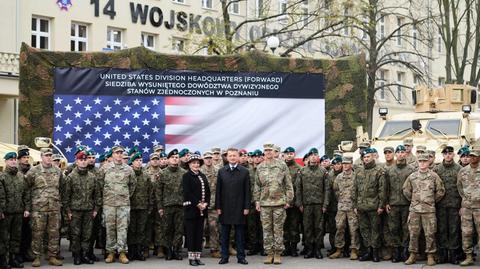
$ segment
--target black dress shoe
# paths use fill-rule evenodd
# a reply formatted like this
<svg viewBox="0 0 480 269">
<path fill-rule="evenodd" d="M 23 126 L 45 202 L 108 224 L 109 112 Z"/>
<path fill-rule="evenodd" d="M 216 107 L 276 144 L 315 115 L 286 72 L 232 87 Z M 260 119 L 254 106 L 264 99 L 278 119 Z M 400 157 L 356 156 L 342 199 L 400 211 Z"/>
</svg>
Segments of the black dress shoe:
<svg viewBox="0 0 480 269">
<path fill-rule="evenodd" d="M 229 261 L 230 260 L 226 259 L 222 258 L 219 262 L 219 264 L 227 264 Z"/>
<path fill-rule="evenodd" d="M 245 265 L 249 264 L 248 263 L 246 259 L 241 259 L 237 261 L 237 263 Z"/>
<path fill-rule="evenodd" d="M 198 266 L 197 262 L 195 261 L 197 260 L 191 260 L 190 258 L 189 263 L 189 265 L 194 266 Z"/>
<path fill-rule="evenodd" d="M 198 264 L 196 265 L 202 266 L 206 264 L 202 262 L 202 261 L 198 259 L 194 261 Z"/>
</svg>

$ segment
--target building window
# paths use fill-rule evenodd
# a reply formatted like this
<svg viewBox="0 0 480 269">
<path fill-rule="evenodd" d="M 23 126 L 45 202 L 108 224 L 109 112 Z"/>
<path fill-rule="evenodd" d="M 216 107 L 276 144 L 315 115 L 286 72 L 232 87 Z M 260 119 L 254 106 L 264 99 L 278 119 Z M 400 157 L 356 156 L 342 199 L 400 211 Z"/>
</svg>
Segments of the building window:
<svg viewBox="0 0 480 269">
<path fill-rule="evenodd" d="M 380 87 L 378 97 L 381 100 L 386 100 L 386 92 L 385 88 L 387 73 L 388 72 L 384 70 L 380 70 L 379 73 L 379 80 L 378 84 Z"/>
<path fill-rule="evenodd" d="M 445 78 L 443 77 L 439 77 L 438 80 L 438 86 L 444 86 L 445 84 Z"/>
<path fill-rule="evenodd" d="M 70 39 L 71 43 L 71 51 L 85 51 L 89 48 L 87 48 L 88 41 L 87 32 L 88 26 L 84 24 L 76 23 L 71 23 L 71 35 Z"/>
<path fill-rule="evenodd" d="M 122 48 L 123 40 L 122 42 L 123 34 L 123 30 L 115 28 L 108 27 L 107 30 L 107 48 L 114 50 L 118 50 L 122 49 Z"/>
<path fill-rule="evenodd" d="M 442 53 L 443 41 L 441 34 L 438 34 L 437 39 L 437 47 L 438 53 Z"/>
<path fill-rule="evenodd" d="M 397 38 L 397 46 L 402 46 L 402 32 L 403 18 L 397 17 L 397 30 L 396 34 Z"/>
<path fill-rule="evenodd" d="M 256 0 L 256 13 L 257 17 L 263 17 L 265 14 L 265 8 L 264 4 L 265 6 L 264 0 Z"/>
<path fill-rule="evenodd" d="M 417 47 L 418 32 L 417 29 L 415 25 L 413 25 L 412 28 L 412 46 L 415 50 Z"/>
<path fill-rule="evenodd" d="M 185 39 L 177 38 L 173 38 L 172 41 L 172 51 L 177 53 L 181 53 L 185 52 L 185 46 L 186 40 Z"/>
<path fill-rule="evenodd" d="M 380 14 L 380 17 L 378 21 L 378 25 L 379 29 L 378 30 L 380 39 L 384 39 L 385 37 L 385 16 L 384 14 Z"/>
<path fill-rule="evenodd" d="M 50 49 L 50 32 L 51 34 L 50 25 L 50 20 L 45 18 L 32 17 L 32 23 L 31 27 L 32 31 L 31 38 L 31 46 L 35 48 L 42 49 Z"/>
<path fill-rule="evenodd" d="M 413 77 L 413 83 L 414 87 L 419 86 L 421 84 L 422 80 L 421 81 L 421 76 L 417 74 L 414 74 Z"/>
<path fill-rule="evenodd" d="M 212 9 L 213 5 L 212 7 L 212 0 L 202 0 L 202 8 Z"/>
<path fill-rule="evenodd" d="M 344 26 L 343 33 L 345 36 L 349 36 L 350 32 L 350 28 L 348 27 L 348 23 L 344 23 Z M 344 21 L 348 21 L 349 12 L 348 8 L 345 8 L 344 11 L 344 17 L 347 19 Z"/>
<path fill-rule="evenodd" d="M 302 3 L 303 7 L 302 8 L 302 18 L 303 26 L 307 26 L 308 25 L 309 17 L 309 11 L 308 0 L 304 0 Z"/>
<path fill-rule="evenodd" d="M 285 14 L 287 11 L 287 0 L 279 0 L 279 13 L 281 14 Z"/>
<path fill-rule="evenodd" d="M 232 0 L 230 0 L 231 4 L 230 2 L 229 9 L 229 13 L 238 15 L 240 13 L 239 2 L 237 1 L 232 2 Z"/>
<path fill-rule="evenodd" d="M 403 97 L 402 90 L 404 82 L 404 73 L 402 72 L 397 72 L 397 100 L 398 102 L 402 102 L 403 101 Z"/>
<path fill-rule="evenodd" d="M 153 34 L 146 33 L 142 33 L 141 36 L 141 44 L 146 48 L 153 50 L 155 50 L 155 35 Z"/>
</svg>

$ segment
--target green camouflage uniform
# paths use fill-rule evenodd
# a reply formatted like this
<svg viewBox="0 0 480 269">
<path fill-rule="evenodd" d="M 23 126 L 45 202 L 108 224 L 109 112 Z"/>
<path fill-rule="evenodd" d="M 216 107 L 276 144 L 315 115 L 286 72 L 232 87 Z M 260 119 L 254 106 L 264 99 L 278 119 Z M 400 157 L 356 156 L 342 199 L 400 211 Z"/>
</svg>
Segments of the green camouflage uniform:
<svg viewBox="0 0 480 269">
<path fill-rule="evenodd" d="M 63 201 L 65 214 L 73 214 L 70 223 L 71 249 L 73 253 L 87 253 L 89 250 L 93 224 L 93 220 L 92 215 L 93 211 L 98 211 L 101 206 L 101 200 L 100 191 L 96 175 L 92 172 L 86 169 L 80 170 L 77 166 L 69 174 L 66 178 L 65 191 L 63 198 Z"/>
<path fill-rule="evenodd" d="M 106 229 L 106 251 L 110 253 L 117 251 L 120 252 L 125 252 L 128 250 L 127 241 L 128 227 L 130 219 L 130 196 L 135 192 L 135 175 L 131 167 L 123 163 L 119 164 L 111 163 L 102 167 L 101 171 L 103 180 L 101 180 L 103 193 L 103 217 Z"/>
<path fill-rule="evenodd" d="M 439 249 L 457 250 L 460 246 L 461 241 L 460 234 L 460 217 L 459 212 L 461 205 L 461 198 L 458 191 L 457 184 L 457 179 L 458 173 L 462 167 L 453 161 L 449 164 L 443 162 L 437 165 L 433 171 L 436 172 L 443 182 L 445 189 L 445 196 L 436 204 L 437 232 L 437 241 Z"/>
<path fill-rule="evenodd" d="M 407 164 L 406 161 L 400 162 L 398 160 L 396 164 L 386 169 L 385 177 L 386 189 L 386 202 L 391 208 L 390 212 L 387 215 L 387 226 L 389 230 L 390 238 L 390 242 L 387 242 L 388 246 L 397 248 L 400 247 L 408 248 L 408 237 L 409 233 L 408 228 L 407 221 L 409 213 L 409 209 L 410 201 L 406 199 L 403 193 L 403 185 L 408 176 L 414 172 L 415 168 L 412 166 Z"/>
<path fill-rule="evenodd" d="M 298 174 L 298 179 L 296 193 L 296 199 L 298 207 L 303 207 L 303 219 L 305 242 L 307 247 L 312 248 L 314 247 L 319 248 L 323 248 L 324 228 L 322 208 L 328 203 L 326 195 L 326 184 L 328 173 L 326 169 L 318 165 L 313 166 L 309 165 L 302 168 Z"/>
<path fill-rule="evenodd" d="M 156 237 L 160 238 L 164 236 L 161 235 L 160 222 L 160 218 L 156 206 L 154 196 L 150 201 L 150 211 L 147 220 L 145 235 L 146 237 L 146 244 L 150 245 L 154 245 L 156 241 L 155 239 Z M 144 171 L 149 175 L 150 181 L 153 187 L 156 186 L 156 183 L 160 175 L 161 171 L 160 167 L 147 166 Z M 154 191 L 152 191 L 152 195 L 154 195 Z"/>
<path fill-rule="evenodd" d="M 462 199 L 461 206 L 462 210 L 461 219 L 462 243 L 463 251 L 467 254 L 473 254 L 474 242 L 475 231 L 480 234 L 480 175 L 476 168 L 474 168 L 469 165 L 464 167 L 459 171 L 457 183 L 458 191 Z"/>
<path fill-rule="evenodd" d="M 301 213 L 297 205 L 296 198 L 295 196 L 293 201 L 291 207 L 286 210 L 286 218 L 284 226 L 284 244 L 287 246 L 292 244 L 295 248 L 300 241 L 300 223 Z M 297 163 L 293 160 L 286 163 L 289 169 L 290 175 L 292 180 L 292 184 L 294 189 L 294 193 L 296 193 L 296 189 L 298 177 L 296 176 L 302 167 Z"/>
<path fill-rule="evenodd" d="M 183 228 L 183 195 L 182 178 L 186 171 L 180 167 L 174 167 L 170 166 L 163 170 L 158 181 L 155 194 L 156 198 L 157 208 L 165 211 L 161 218 L 162 228 L 162 233 L 164 236 L 157 244 L 158 246 L 180 248 L 182 244 Z"/>
<path fill-rule="evenodd" d="M 43 248 L 43 241 L 45 233 L 48 234 L 48 257 L 56 257 L 59 252 L 59 243 L 60 235 L 59 235 L 61 219 L 61 202 L 60 187 L 63 181 L 63 176 L 61 170 L 53 166 L 47 168 L 41 163 L 31 168 L 27 173 L 25 177 L 26 185 L 25 210 L 31 212 L 32 242 L 32 250 L 35 256 L 41 255 Z"/>
<path fill-rule="evenodd" d="M 283 239 L 283 227 L 286 216 L 284 205 L 292 202 L 294 197 L 293 188 L 288 168 L 284 162 L 276 159 L 267 160 L 258 165 L 256 173 L 254 193 L 255 201 L 259 203 L 261 207 L 260 215 L 263 229 L 264 248 L 269 255 L 279 254 L 284 250 Z"/>
<path fill-rule="evenodd" d="M 246 238 L 248 249 L 251 250 L 256 248 L 260 249 L 263 245 L 263 234 L 262 227 L 260 219 L 260 213 L 255 210 L 255 198 L 253 194 L 255 186 L 255 180 L 250 180 L 251 203 L 251 207 L 247 216 L 247 233 Z M 257 168 L 253 165 L 250 165 L 248 169 L 249 169 L 249 175 L 251 179 L 255 179 L 256 172 Z"/>
<path fill-rule="evenodd" d="M 408 164 L 414 167 L 416 171 L 418 168 L 418 164 L 417 157 L 412 153 L 410 153 L 410 154 L 406 156 L 406 160 L 407 164 Z"/>
<path fill-rule="evenodd" d="M 215 209 L 215 200 L 216 190 L 218 171 L 219 169 L 213 165 L 209 166 L 203 165 L 200 170 L 206 176 L 209 183 L 211 192 L 211 196 L 209 208 L 208 213 L 208 226 L 210 241 L 210 246 L 211 250 L 219 250 L 220 248 L 218 215 Z"/>
<path fill-rule="evenodd" d="M 411 201 L 409 211 L 410 211 L 408 219 L 409 239 L 409 252 L 414 253 L 419 253 L 418 241 L 421 230 L 423 229 L 425 235 L 426 243 L 425 253 L 436 253 L 436 242 L 435 238 L 436 228 L 435 204 L 442 199 L 445 194 L 445 189 L 442 181 L 437 174 L 430 170 L 425 172 L 417 171 L 408 176 L 403 186 L 403 193 L 407 199 Z"/>
<path fill-rule="evenodd" d="M 135 246 L 140 250 L 144 249 L 148 246 L 147 243 L 146 233 L 147 221 L 151 207 L 151 203 L 153 192 L 152 184 L 149 176 L 143 169 L 135 170 L 134 168 L 136 187 L 130 199 L 130 221 L 128 229 L 128 245 Z"/>
<path fill-rule="evenodd" d="M 341 249 L 345 247 L 345 232 L 348 223 L 350 238 L 350 248 L 359 250 L 360 245 L 358 231 L 359 228 L 358 223 L 358 217 L 354 210 L 357 206 L 357 186 L 353 171 L 349 174 L 342 172 L 334 179 L 332 188 L 338 203 L 336 218 L 335 219 L 336 223 L 335 246 L 336 248 Z"/>
<path fill-rule="evenodd" d="M 336 223 L 335 219 L 337 214 L 338 201 L 335 196 L 333 189 L 333 184 L 336 177 L 343 171 L 341 170 L 335 171 L 333 168 L 329 173 L 326 183 L 326 192 L 327 204 L 324 205 L 327 209 L 325 216 L 326 220 L 325 221 L 326 225 L 325 226 L 325 232 L 329 232 L 329 242 L 332 249 L 335 245 Z"/>
<path fill-rule="evenodd" d="M 17 168 L 7 167 L 4 172 L 0 172 L 0 215 L 4 214 L 4 219 L 0 221 L 0 255 L 5 255 L 8 253 L 18 255 L 20 250 L 21 233 L 23 213 L 24 211 L 24 199 L 25 187 L 23 174 L 19 173 Z"/>
<path fill-rule="evenodd" d="M 362 238 L 364 246 L 368 248 L 371 247 L 375 249 L 379 248 L 381 244 L 381 239 L 380 217 L 377 213 L 377 208 L 384 208 L 385 204 L 385 183 L 384 170 L 375 164 L 375 160 L 371 162 L 373 163 L 365 164 L 354 171 L 356 183 L 357 183 L 357 204 L 359 219 L 360 234 Z"/>
<path fill-rule="evenodd" d="M 95 244 L 98 248 L 105 249 L 106 234 L 105 227 L 102 226 L 102 219 L 103 211 L 101 203 L 102 191 L 101 186 L 100 169 L 94 165 L 90 165 L 86 167 L 91 173 L 95 174 L 95 178 L 98 191 L 98 197 L 100 204 L 98 205 L 97 214 L 93 220 L 92 227 L 92 231 L 90 241 L 90 251 L 93 255 L 93 248 Z"/>
</svg>

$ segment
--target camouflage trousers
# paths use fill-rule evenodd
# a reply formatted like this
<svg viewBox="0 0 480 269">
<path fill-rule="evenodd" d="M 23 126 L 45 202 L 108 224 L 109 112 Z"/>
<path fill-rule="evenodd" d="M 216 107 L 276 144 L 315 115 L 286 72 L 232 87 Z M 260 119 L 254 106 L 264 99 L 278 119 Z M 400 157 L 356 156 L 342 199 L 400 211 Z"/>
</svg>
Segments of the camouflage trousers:
<svg viewBox="0 0 480 269">
<path fill-rule="evenodd" d="M 60 211 L 51 211 L 47 212 L 32 212 L 31 217 L 32 241 L 32 250 L 35 256 L 40 256 L 43 249 L 44 235 L 46 234 L 48 237 L 48 241 L 47 245 L 48 251 L 48 256 L 52 257 L 56 256 L 59 252 L 60 234 L 61 216 Z"/>
<path fill-rule="evenodd" d="M 285 245 L 289 244 L 293 244 L 296 246 L 300 241 L 300 220 L 301 214 L 300 210 L 296 207 L 291 207 L 286 210 L 286 219 L 284 225 L 284 243 Z"/>
<path fill-rule="evenodd" d="M 409 205 L 403 206 L 391 206 L 391 210 L 387 215 L 387 225 L 391 239 L 388 246 L 393 247 L 407 247 L 408 245 L 409 232 L 407 222 L 409 214 Z"/>
<path fill-rule="evenodd" d="M 130 206 L 119 206 L 117 207 L 107 206 L 103 206 L 104 221 L 106 229 L 106 251 L 110 253 L 117 251 L 120 252 L 127 252 L 128 249 L 127 244 L 127 239 L 128 227 L 130 219 Z"/>
<path fill-rule="evenodd" d="M 267 254 L 271 254 L 280 253 L 284 250 L 283 239 L 283 227 L 286 217 L 286 212 L 283 206 L 269 206 L 265 207 L 262 207 L 260 212 L 261 222 L 263 226 L 263 235 L 264 247 Z"/>
<path fill-rule="evenodd" d="M 146 230 L 149 210 L 136 209 L 130 211 L 130 222 L 128 228 L 128 245 L 140 245 L 143 250 L 147 246 Z"/>
<path fill-rule="evenodd" d="M 358 222 L 358 217 L 356 213 L 352 210 L 348 211 L 338 211 L 335 218 L 336 223 L 335 246 L 337 248 L 344 248 L 345 244 L 345 233 L 348 225 L 350 237 L 350 249 L 359 249 L 360 245 L 359 241 L 358 228 L 359 223 Z"/>
<path fill-rule="evenodd" d="M 182 246 L 183 238 L 184 226 L 183 224 L 184 216 L 183 206 L 169 206 L 164 208 L 164 214 L 161 218 L 161 228 L 163 236 L 164 237 L 160 238 L 159 246 L 179 248 Z"/>
<path fill-rule="evenodd" d="M 422 213 L 410 212 L 408 219 L 409 239 L 409 252 L 419 253 L 419 240 L 420 234 L 423 228 L 424 233 L 426 242 L 425 253 L 436 253 L 436 241 L 435 237 L 436 229 L 436 218 L 435 213 Z"/>
<path fill-rule="evenodd" d="M 219 222 L 218 214 L 216 210 L 209 210 L 208 213 L 208 225 L 210 241 L 210 246 L 211 250 L 220 250 L 219 231 Z"/>
<path fill-rule="evenodd" d="M 462 208 L 463 211 L 461 217 L 462 244 L 463 251 L 467 254 L 472 254 L 474 245 L 473 240 L 476 230 L 477 236 L 480 231 L 480 208 L 471 209 L 469 208 Z"/>
<path fill-rule="evenodd" d="M 359 226 L 361 238 L 364 246 L 368 248 L 370 247 L 375 248 L 379 248 L 381 245 L 381 234 L 380 223 L 381 217 L 378 215 L 376 210 L 369 210 L 367 211 L 361 210 L 358 211 L 359 219 Z"/>
<path fill-rule="evenodd" d="M 325 232 L 329 234 L 329 241 L 330 245 L 332 248 L 335 247 L 336 224 L 336 219 L 337 211 L 333 211 L 327 210 L 327 212 L 325 214 Z"/>
<path fill-rule="evenodd" d="M 73 253 L 79 253 L 82 251 L 87 254 L 90 244 L 90 240 L 92 233 L 93 220 L 92 215 L 92 211 L 72 211 L 72 218 L 70 222 L 71 249 Z"/>
<path fill-rule="evenodd" d="M 105 248 L 106 238 L 106 233 L 105 228 L 102 224 L 103 220 L 103 209 L 100 209 L 97 213 L 96 217 L 93 219 L 92 226 L 92 231 L 90 241 L 90 246 L 93 250 L 95 243 L 97 248 L 103 249 Z"/>
<path fill-rule="evenodd" d="M 155 207 L 154 209 L 150 210 L 149 210 L 147 219 L 146 223 L 145 234 L 145 243 L 148 247 L 155 244 L 155 239 L 156 215 L 158 215 L 158 209 L 157 211 Z"/>
<path fill-rule="evenodd" d="M 11 214 L 7 213 L 4 213 L 6 217 L 2 220 L 0 220 L 0 255 L 6 255 L 7 253 L 14 254 L 18 254 L 20 250 L 21 233 L 23 213 L 15 213 Z"/>
<path fill-rule="evenodd" d="M 460 226 L 461 220 L 460 222 L 459 208 L 436 207 L 437 229 L 437 241 L 438 247 L 443 249 L 455 250 L 459 248 L 461 243 L 461 236 L 460 238 L 461 231 Z"/>
<path fill-rule="evenodd" d="M 253 208 L 251 208 L 248 215 L 247 216 L 247 233 L 246 237 L 247 239 L 248 249 L 252 249 L 255 247 L 259 247 L 263 245 L 263 243 L 262 238 L 263 240 L 262 225 L 260 219 L 260 213 Z"/>
<path fill-rule="evenodd" d="M 159 209 L 154 209 L 157 210 L 153 213 L 155 214 L 154 217 L 154 241 L 155 246 L 165 246 L 161 244 L 164 244 L 164 234 L 162 228 L 163 223 L 162 222 L 163 218 L 159 215 L 158 210 Z"/>
<path fill-rule="evenodd" d="M 323 216 L 322 205 L 305 205 L 303 212 L 303 222 L 304 228 L 305 244 L 311 247 L 315 245 L 318 247 L 323 248 L 324 244 L 323 242 L 324 234 L 324 220 Z"/>
</svg>

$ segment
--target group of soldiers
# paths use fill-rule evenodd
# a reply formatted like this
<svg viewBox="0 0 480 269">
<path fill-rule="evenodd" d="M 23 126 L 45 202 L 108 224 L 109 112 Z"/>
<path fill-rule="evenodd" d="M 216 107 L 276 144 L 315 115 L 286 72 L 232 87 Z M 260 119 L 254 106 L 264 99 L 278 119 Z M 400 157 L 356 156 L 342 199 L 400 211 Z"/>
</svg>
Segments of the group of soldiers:
<svg viewBox="0 0 480 269">
<path fill-rule="evenodd" d="M 480 177 L 476 173 L 480 157 L 480 148 L 461 148 L 458 152 L 460 163 L 454 162 L 454 149 L 448 146 L 443 149 L 443 162 L 434 164 L 435 154 L 420 145 L 416 147 L 416 155 L 412 154 L 413 142 L 407 138 L 401 146 L 384 148 L 385 163 L 378 162 L 378 152 L 367 143 L 359 144 L 361 157 L 356 161 L 336 150 L 331 158 L 324 156 L 320 157 L 317 149 L 312 147 L 299 163 L 293 147 L 287 147 L 282 151 L 279 146 L 268 143 L 254 151 L 239 150 L 239 164 L 249 169 L 250 175 L 251 207 L 247 216 L 246 235 L 247 255 L 265 255 L 265 264 L 281 264 L 281 256 L 299 257 L 298 247 L 301 242 L 304 247 L 300 253 L 305 258 L 323 258 L 324 238 L 327 233 L 331 248 L 326 252 L 330 258 L 349 257 L 354 260 L 378 262 L 382 259 L 413 264 L 423 254 L 427 254 L 427 264 L 444 263 L 473 265 L 473 249 L 476 242 L 476 231 L 480 231 Z M 94 253 L 94 247 L 102 249 L 107 263 L 113 263 L 117 257 L 121 263 L 149 258 L 151 254 L 167 260 L 181 260 L 183 240 L 183 200 L 182 177 L 187 170 L 190 151 L 186 149 L 165 152 L 162 146 L 155 147 L 147 164 L 143 164 L 141 152 L 135 147 L 128 152 L 121 146 L 115 146 L 97 159 L 95 151 L 79 146 L 75 154 L 75 163 L 65 169 L 59 166 L 60 157 L 54 155 L 50 148 L 41 148 L 41 163 L 30 166 L 28 147 L 20 146 L 17 152 L 10 152 L 4 156 L 6 167 L 0 174 L 0 268 L 22 268 L 24 262 L 31 261 L 34 268 L 41 265 L 41 255 L 46 252 L 49 265 L 60 266 L 63 258 L 60 254 L 60 240 L 62 227 L 66 227 L 65 234 L 69 241 L 75 264 L 91 264 L 99 260 Z M 207 177 L 212 190 L 204 239 L 212 257 L 220 258 L 220 245 L 218 216 L 214 203 L 218 170 L 227 163 L 221 148 L 214 148 L 202 154 L 204 163 L 201 170 Z M 235 248 L 230 248 L 230 254 L 235 255 Z"/>
</svg>

